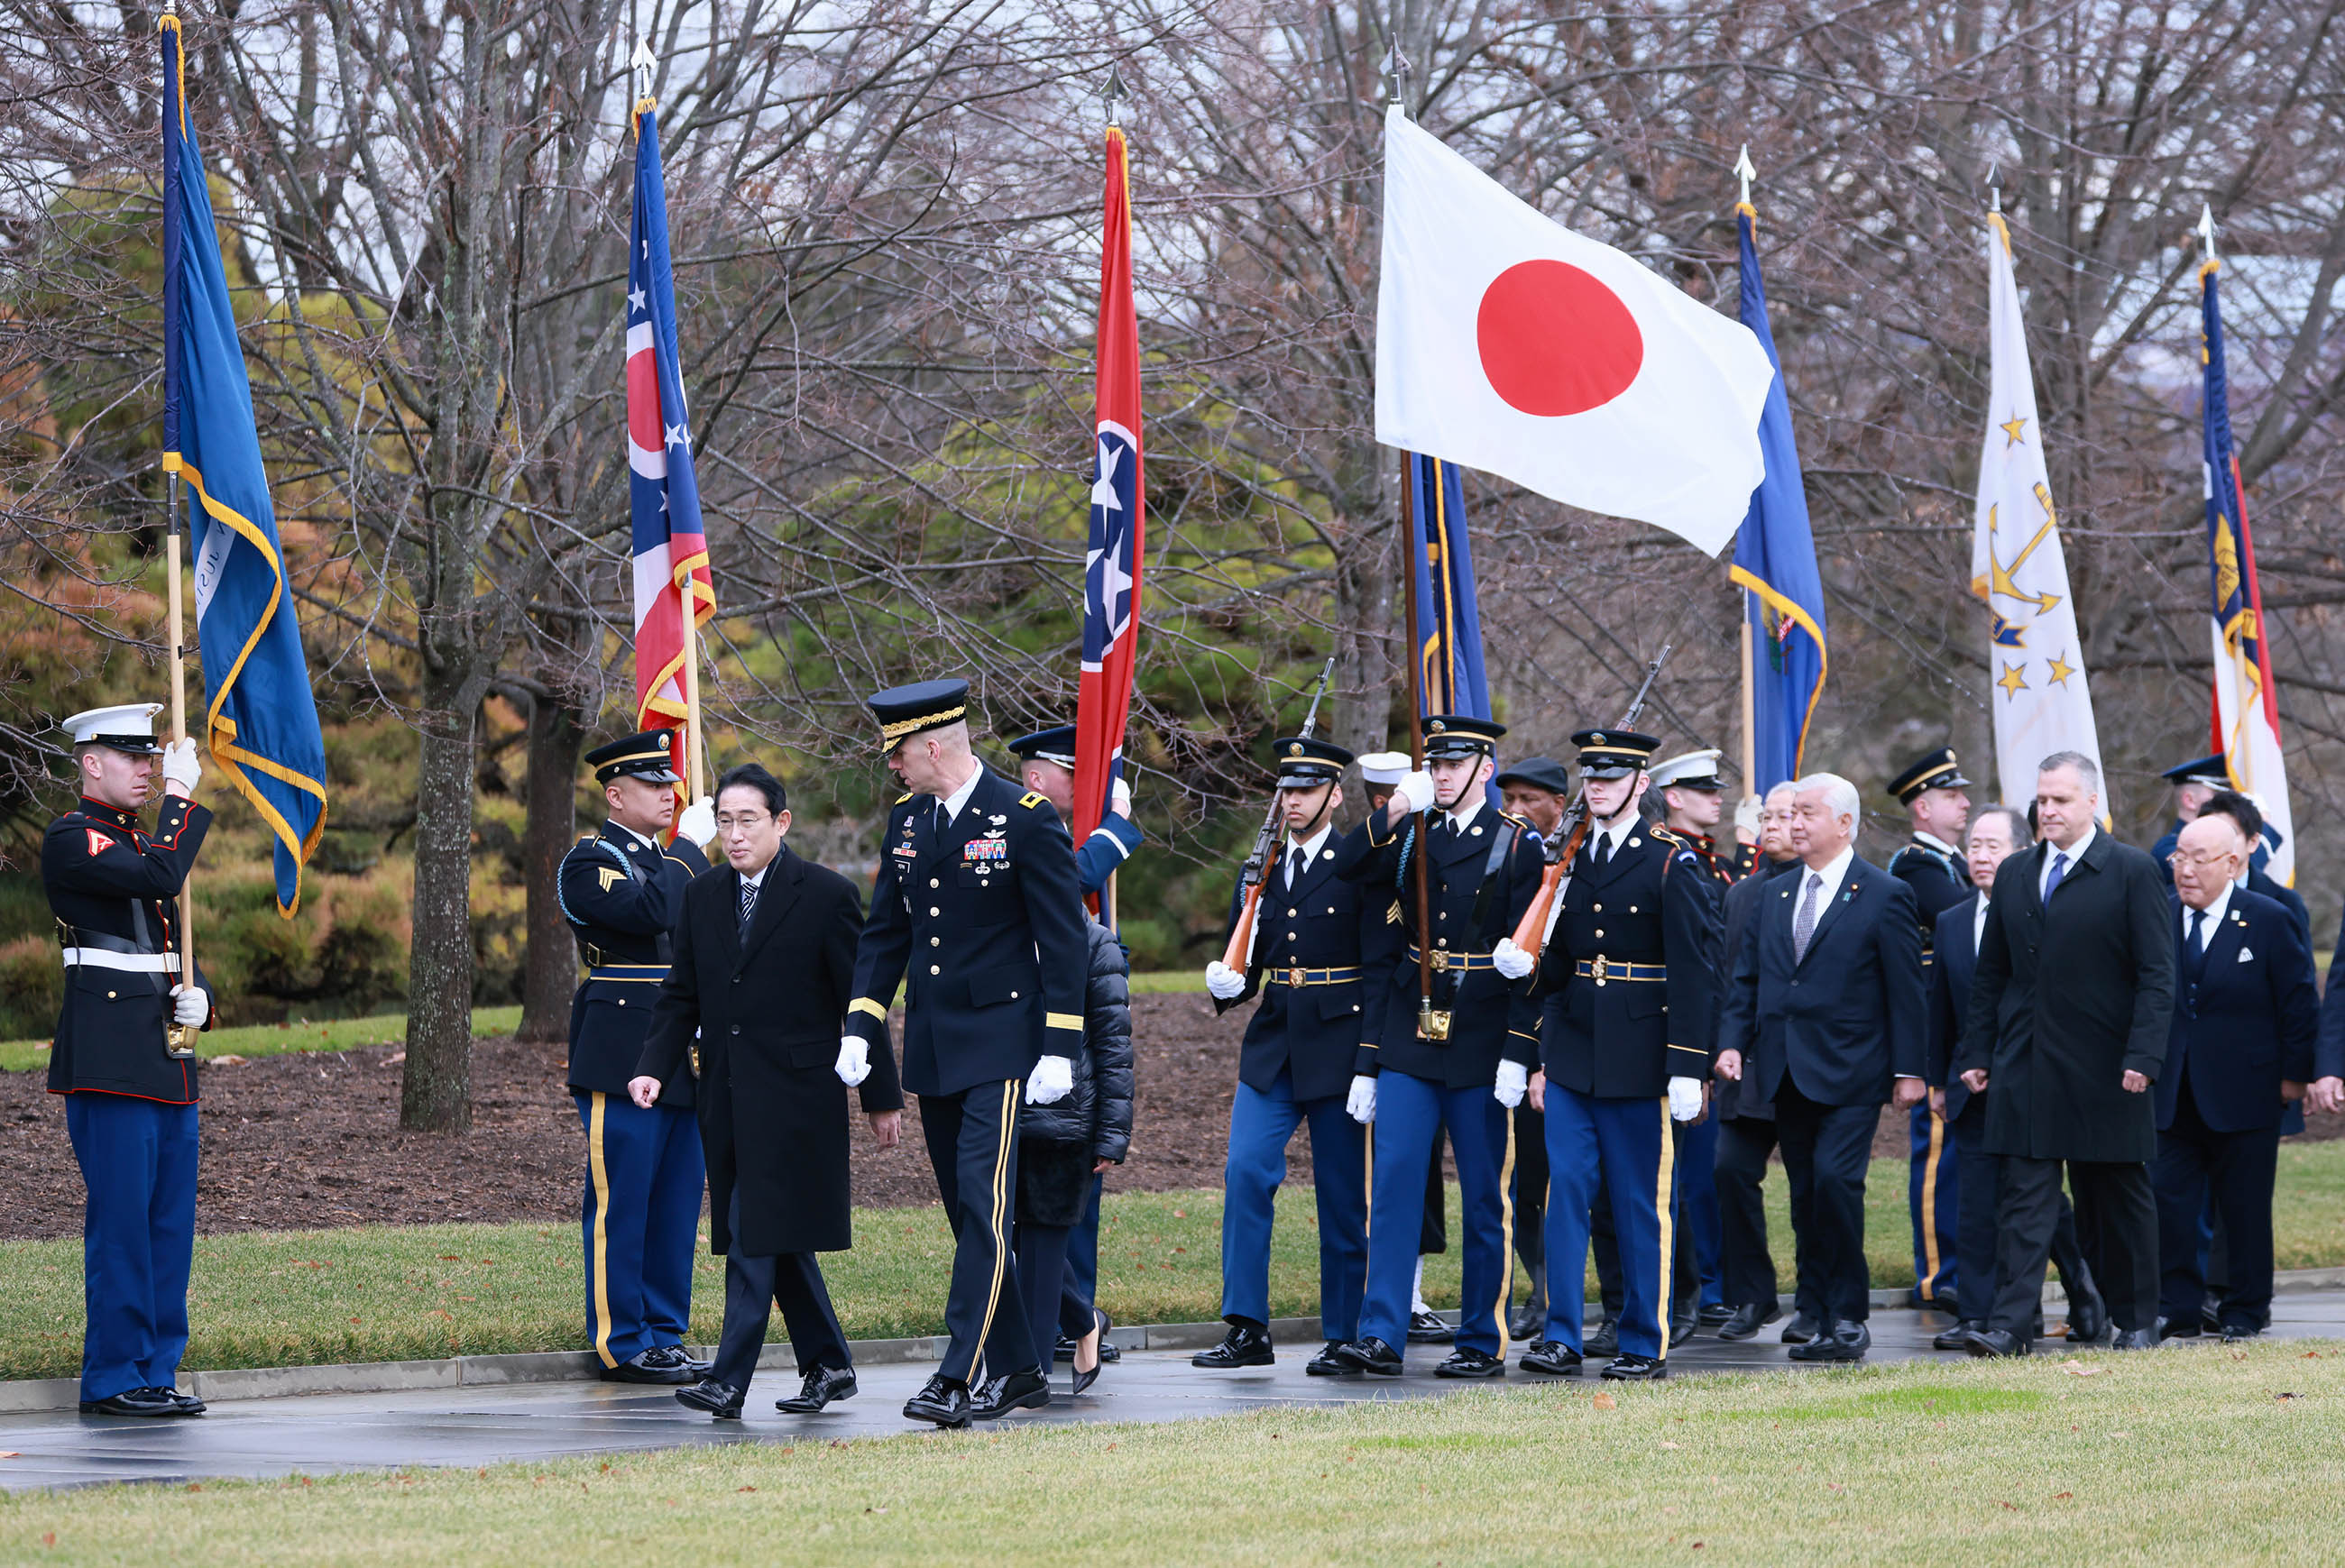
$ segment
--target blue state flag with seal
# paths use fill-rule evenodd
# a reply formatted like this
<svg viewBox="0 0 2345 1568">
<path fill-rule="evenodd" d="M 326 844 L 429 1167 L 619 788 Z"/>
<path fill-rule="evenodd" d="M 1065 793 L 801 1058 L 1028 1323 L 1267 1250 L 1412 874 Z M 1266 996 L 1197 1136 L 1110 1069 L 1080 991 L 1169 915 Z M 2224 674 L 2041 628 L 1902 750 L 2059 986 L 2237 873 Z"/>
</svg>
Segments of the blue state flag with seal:
<svg viewBox="0 0 2345 1568">
<path fill-rule="evenodd" d="M 259 442 L 250 390 L 218 245 L 205 170 L 185 106 L 183 50 L 178 18 L 162 16 L 166 396 L 164 467 L 189 487 L 197 622 L 207 692 L 205 726 L 210 756 L 273 833 L 277 907 L 288 918 L 298 909 L 302 868 L 320 840 L 327 814 L 326 764 L 320 726 L 289 591 Z"/>
<path fill-rule="evenodd" d="M 1740 319 L 1758 339 L 1776 373 L 1768 389 L 1757 432 L 1766 468 L 1738 535 L 1730 579 L 1749 592 L 1747 609 L 1756 646 L 1752 674 L 1754 777 L 1744 781 L 1745 792 L 1758 795 L 1801 774 L 1803 748 L 1828 670 L 1828 648 L 1822 589 L 1781 364 L 1771 333 L 1762 278 L 1754 248 L 1755 209 L 1747 202 L 1738 205 L 1740 255 Z"/>
</svg>

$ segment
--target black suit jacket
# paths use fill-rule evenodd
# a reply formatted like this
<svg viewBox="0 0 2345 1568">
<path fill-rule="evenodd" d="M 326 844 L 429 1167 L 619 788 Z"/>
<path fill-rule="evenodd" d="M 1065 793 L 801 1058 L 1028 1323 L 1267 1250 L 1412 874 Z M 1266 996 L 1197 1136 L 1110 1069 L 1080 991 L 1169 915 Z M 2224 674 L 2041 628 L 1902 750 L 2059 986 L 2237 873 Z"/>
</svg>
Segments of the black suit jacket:
<svg viewBox="0 0 2345 1568">
<path fill-rule="evenodd" d="M 2316 1041 L 2314 1077 L 2345 1077 L 2345 984 L 2340 984 L 2340 961 L 2345 961 L 2345 927 L 2340 927 L 2340 940 L 2328 972 Z"/>
<path fill-rule="evenodd" d="M 2186 914 L 2178 895 L 2168 895 L 2177 952 L 2178 982 L 2167 1068 L 2157 1086 L 2157 1127 L 2166 1131 L 2173 1123 L 2185 1079 L 2202 1119 L 2215 1132 L 2240 1132 L 2278 1127 L 2283 1118 L 2282 1081 L 2306 1082 L 2313 1076 L 2314 1042 L 2319 1025 L 2318 986 L 2312 956 L 2285 906 L 2250 892 L 2234 887 L 2223 917 L 2207 936 L 2203 956 L 2195 960 L 2189 951 Z"/>
<path fill-rule="evenodd" d="M 1827 1105 L 1886 1104 L 1895 1077 L 1920 1077 L 1924 1073 L 1926 1022 L 1920 927 L 1910 886 L 1857 856 L 1818 919 L 1804 955 L 1795 958 L 1792 929 L 1808 880 L 1804 867 L 1767 883 L 1759 908 L 1744 926 L 1719 1045 L 1743 1052 L 1743 1078 L 1760 1099 L 1772 1103 L 1787 1076 L 1808 1098 Z"/>
<path fill-rule="evenodd" d="M 1970 1102 L 1972 1092 L 1953 1068 L 1976 968 L 1977 948 L 1974 934 L 1975 898 L 1968 897 L 1946 907 L 1937 916 L 1934 938 L 1926 1081 L 1944 1092 L 1944 1119 L 1950 1123 L 1957 1119 Z"/>
<path fill-rule="evenodd" d="M 1995 1155 L 2106 1162 L 2147 1161 L 2156 1153 L 2156 1098 L 2123 1089 L 2122 1073 L 2136 1070 L 2155 1081 L 2165 1065 L 2174 995 L 2175 944 L 2166 888 L 2150 856 L 2101 831 L 2055 891 L 2048 912 L 2037 891 L 2051 845 L 2010 855 L 1998 872 L 1954 1070 L 1987 1069 L 1991 1092 L 1985 1149 Z"/>
<path fill-rule="evenodd" d="M 835 1067 L 847 1013 L 862 914 L 859 893 L 848 879 L 796 855 L 785 845 L 766 870 L 746 933 L 738 922 L 741 877 L 728 864 L 697 876 L 685 887 L 669 972 L 660 987 L 638 1071 L 667 1083 L 684 1075 L 695 1028 L 699 1035 L 699 1077 L 695 1106 L 706 1150 L 714 1252 L 763 1256 L 848 1249 L 851 1244 L 848 1148 L 850 1121 Z M 866 1113 L 897 1109 L 903 1105 L 894 1058 L 884 1038 L 871 1047 L 870 1074 L 858 1091 Z M 740 1235 L 733 1237 L 726 1222 L 736 1190 L 740 1198 Z"/>
<path fill-rule="evenodd" d="M 1798 860 L 1778 863 L 1761 858 L 1752 874 L 1727 887 L 1722 903 L 1722 933 L 1718 959 L 1719 1021 L 1722 1031 L 1725 1019 L 1723 1002 L 1731 986 L 1742 936 L 1770 882 L 1800 867 Z M 1713 1109 L 1721 1119 L 1747 1118 L 1773 1120 L 1772 1104 L 1761 1099 L 1748 1081 L 1719 1079 L 1713 1085 Z"/>
</svg>

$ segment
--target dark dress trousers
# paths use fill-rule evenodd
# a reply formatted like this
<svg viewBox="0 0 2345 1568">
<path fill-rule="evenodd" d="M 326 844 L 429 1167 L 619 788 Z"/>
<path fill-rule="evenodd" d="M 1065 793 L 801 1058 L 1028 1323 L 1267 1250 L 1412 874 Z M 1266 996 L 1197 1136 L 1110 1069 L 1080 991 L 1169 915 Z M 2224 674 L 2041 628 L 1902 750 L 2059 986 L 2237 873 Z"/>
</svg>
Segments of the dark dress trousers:
<svg viewBox="0 0 2345 1568">
<path fill-rule="evenodd" d="M 852 1246 L 848 1155 L 851 1120 L 835 1069 L 862 913 L 858 891 L 847 878 L 797 856 L 785 845 L 767 866 L 746 931 L 739 922 L 742 877 L 728 865 L 699 875 L 685 889 L 669 973 L 661 986 L 638 1071 L 666 1083 L 685 1075 L 696 1028 L 700 1073 L 695 1108 L 706 1156 L 713 1251 L 727 1258 L 726 1310 L 713 1380 L 746 1391 L 762 1348 L 773 1304 L 778 1302 L 800 1372 L 851 1364 L 814 1254 Z M 893 1056 L 883 1040 L 870 1054 L 870 1073 L 858 1091 L 867 1114 L 902 1107 Z"/>
<path fill-rule="evenodd" d="M 1779 1299 L 1779 1282 L 1770 1246 L 1763 1199 L 1763 1180 L 1778 1142 L 1774 1109 L 1743 1081 L 1715 1079 L 1712 1090 L 1712 1109 L 1720 1129 L 1715 1180 L 1721 1213 L 1722 1294 L 1728 1305 L 1771 1307 Z M 1763 860 L 1756 872 L 1727 891 L 1723 905 L 1720 967 L 1721 994 L 1730 983 L 1743 933 L 1769 883 L 1802 864 L 1796 860 L 1780 863 Z M 1791 1214 L 1796 1256 L 1803 1260 L 1795 1283 L 1795 1308 L 1801 1314 L 1821 1318 L 1821 1301 L 1809 1253 L 1798 1249 L 1797 1239 L 1807 1228 L 1804 1199 L 1795 1199 Z"/>
<path fill-rule="evenodd" d="M 1760 906 L 1743 929 L 1720 1031 L 1720 1047 L 1741 1051 L 1746 1088 L 1774 1106 L 1786 1170 L 1795 1192 L 1805 1189 L 1809 1226 L 1799 1245 L 1814 1255 L 1826 1329 L 1866 1320 L 1870 1284 L 1863 1251 L 1863 1196 L 1873 1130 L 1897 1077 L 1921 1078 L 1924 1067 L 1926 1017 L 1919 926 L 1910 887 L 1859 857 L 1851 858 L 1837 889 L 1819 906 L 1805 953 L 1795 951 L 1793 926 L 1812 872 L 1805 865 L 1765 885 Z"/>
<path fill-rule="evenodd" d="M 1955 1303 L 1960 1290 L 1958 1228 L 1960 1166 L 1945 1116 L 1934 1112 L 1926 1099 L 1909 1109 L 1908 1207 L 1914 1239 L 1916 1303 L 1947 1307 Z M 1938 916 L 1948 907 L 1969 905 L 1974 894 L 1966 862 L 1949 846 L 1918 833 L 1890 859 L 1887 869 L 1914 890 L 1922 931 L 1925 975 L 1933 966 L 1933 943 Z"/>
<path fill-rule="evenodd" d="M 1049 800 L 986 770 L 952 816 L 938 798 L 916 793 L 896 802 L 885 830 L 870 909 L 858 947 L 847 1028 L 884 1049 L 888 1006 L 900 982 L 906 990 L 903 1085 L 920 1097 L 921 1130 L 956 1244 L 945 1316 L 949 1343 L 939 1374 L 966 1384 L 982 1350 L 994 1376 L 1030 1371 L 1033 1346 L 1011 1249 L 1019 1112 L 1025 1079 L 1043 1054 L 1072 1057 L 1081 1047 L 1089 944 L 1071 838 Z"/>
<path fill-rule="evenodd" d="M 2156 1100 L 2121 1087 L 2127 1070 L 2157 1080 L 2166 1059 L 2174 995 L 2175 943 L 2167 888 L 2149 855 L 2097 831 L 2046 903 L 2038 888 L 2056 848 L 2047 843 L 2006 858 L 1996 877 L 1954 1072 L 1985 1068 L 1989 1087 L 1985 1148 L 2002 1160 L 1996 1300 L 1987 1318 L 1992 1329 L 2030 1339 L 2051 1239 L 2057 1224 L 2063 1164 L 2074 1190 L 2079 1234 L 2116 1328 L 2154 1330 L 2157 1291 L 2157 1213 L 2147 1166 L 2157 1151 Z"/>
<path fill-rule="evenodd" d="M 2234 887 L 2222 916 L 2195 946 L 2190 938 L 2191 911 L 2172 899 L 2178 957 L 2177 989 L 2165 1071 L 2156 1087 L 2159 1145 L 2152 1171 L 2159 1216 L 2160 1310 L 2169 1320 L 2195 1321 L 2208 1288 L 2198 1255 L 2198 1223 L 2211 1191 L 2226 1240 L 2227 1284 L 2219 1311 L 2226 1329 L 2260 1330 L 2269 1316 L 2273 1269 L 2271 1205 L 2283 1108 L 2281 1083 L 2306 1083 L 2312 1076 L 2320 1013 L 2313 958 L 2286 907 L 2251 892 Z"/>
</svg>

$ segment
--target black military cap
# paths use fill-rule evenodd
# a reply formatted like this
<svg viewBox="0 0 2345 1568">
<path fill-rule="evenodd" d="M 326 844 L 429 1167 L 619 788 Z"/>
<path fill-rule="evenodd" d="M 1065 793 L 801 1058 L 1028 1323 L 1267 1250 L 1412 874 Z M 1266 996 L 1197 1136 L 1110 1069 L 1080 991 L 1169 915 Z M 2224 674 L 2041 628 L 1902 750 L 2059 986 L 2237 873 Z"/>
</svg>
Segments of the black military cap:
<svg viewBox="0 0 2345 1568">
<path fill-rule="evenodd" d="M 1575 733 L 1571 740 L 1579 748 L 1578 760 L 1584 777 L 1602 780 L 1624 777 L 1645 768 L 1660 743 L 1656 736 L 1629 730 L 1592 729 Z"/>
<path fill-rule="evenodd" d="M 1536 756 L 1525 759 L 1496 775 L 1494 782 L 1502 790 L 1511 784 L 1521 784 L 1558 795 L 1568 795 L 1570 792 L 1568 770 L 1561 763 L 1545 756 Z"/>
<path fill-rule="evenodd" d="M 1507 733 L 1507 727 L 1491 720 L 1459 714 L 1429 715 L 1425 721 L 1426 754 L 1428 760 L 1453 759 L 1478 755 L 1495 756 L 1496 742 Z"/>
<path fill-rule="evenodd" d="M 1950 746 L 1937 748 L 1919 758 L 1890 782 L 1889 790 L 1903 804 L 1909 804 L 1925 790 L 1932 788 L 1962 788 L 1972 783 L 1961 774 L 1954 751 Z"/>
<path fill-rule="evenodd" d="M 2197 784 L 2219 790 L 2231 788 L 2225 754 L 2218 753 L 2165 771 L 2162 776 L 2178 786 L 2188 784 Z"/>
<path fill-rule="evenodd" d="M 868 698 L 866 703 L 882 726 L 882 753 L 890 751 L 908 736 L 961 721 L 967 714 L 968 682 L 957 678 L 922 682 L 882 691 Z"/>
<path fill-rule="evenodd" d="M 1039 760 L 1056 764 L 1071 770 L 1077 765 L 1074 754 L 1077 731 L 1075 724 L 1065 724 L 1040 730 L 1009 742 L 1007 746 L 1015 754 L 1027 761 Z"/>
<path fill-rule="evenodd" d="M 670 747 L 671 730 L 655 729 L 638 733 L 593 749 L 585 754 L 585 761 L 594 768 L 598 781 L 606 784 L 617 776 L 637 777 L 650 783 L 680 783 L 680 775 L 673 769 Z"/>
<path fill-rule="evenodd" d="M 1315 787 L 1338 778 L 1345 768 L 1355 760 L 1353 753 L 1330 742 L 1308 737 L 1284 737 L 1274 742 L 1274 754 L 1278 769 L 1277 784 L 1280 787 L 1297 788 Z"/>
</svg>

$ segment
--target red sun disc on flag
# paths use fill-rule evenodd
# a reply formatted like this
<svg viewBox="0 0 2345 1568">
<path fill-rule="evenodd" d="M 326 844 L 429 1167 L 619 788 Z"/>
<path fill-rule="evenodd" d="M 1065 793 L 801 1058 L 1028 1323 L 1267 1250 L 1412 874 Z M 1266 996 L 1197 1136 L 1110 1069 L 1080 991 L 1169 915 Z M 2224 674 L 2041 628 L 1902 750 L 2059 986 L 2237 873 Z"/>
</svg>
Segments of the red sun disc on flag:
<svg viewBox="0 0 2345 1568">
<path fill-rule="evenodd" d="M 1642 338 L 1633 313 L 1613 291 L 1587 271 L 1563 262 L 1541 258 L 1506 268 L 1486 289 L 1477 316 L 1480 360 L 1490 385 L 1509 406 L 1536 417 L 1561 417 L 1599 408 L 1626 391 L 1642 366 Z"/>
</svg>

